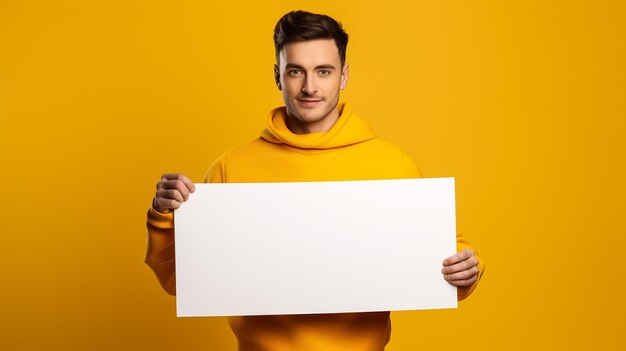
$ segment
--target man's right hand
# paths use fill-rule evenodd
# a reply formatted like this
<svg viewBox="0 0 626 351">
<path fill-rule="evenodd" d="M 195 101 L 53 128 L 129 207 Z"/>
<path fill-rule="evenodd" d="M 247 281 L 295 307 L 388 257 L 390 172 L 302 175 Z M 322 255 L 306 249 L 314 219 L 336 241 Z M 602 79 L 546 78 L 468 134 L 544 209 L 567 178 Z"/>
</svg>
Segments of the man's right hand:
<svg viewBox="0 0 626 351">
<path fill-rule="evenodd" d="M 163 174 L 156 187 L 156 195 L 153 201 L 153 208 L 160 213 L 168 213 L 178 208 L 189 198 L 189 194 L 195 192 L 195 187 L 193 182 L 189 178 L 182 174 Z"/>
</svg>

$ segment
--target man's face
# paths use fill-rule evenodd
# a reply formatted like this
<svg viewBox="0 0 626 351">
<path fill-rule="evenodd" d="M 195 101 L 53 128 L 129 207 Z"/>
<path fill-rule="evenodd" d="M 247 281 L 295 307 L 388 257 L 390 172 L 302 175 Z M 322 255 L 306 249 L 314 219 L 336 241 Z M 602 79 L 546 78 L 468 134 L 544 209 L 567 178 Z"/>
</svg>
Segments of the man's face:
<svg viewBox="0 0 626 351">
<path fill-rule="evenodd" d="M 279 88 L 282 92 L 287 111 L 292 123 L 299 124 L 305 132 L 328 131 L 339 115 L 338 110 L 339 92 L 346 87 L 348 78 L 348 67 L 346 63 L 342 68 L 338 49 L 333 39 L 320 39 L 307 41 L 288 43 L 280 50 L 278 63 L 275 67 L 275 78 Z"/>
</svg>

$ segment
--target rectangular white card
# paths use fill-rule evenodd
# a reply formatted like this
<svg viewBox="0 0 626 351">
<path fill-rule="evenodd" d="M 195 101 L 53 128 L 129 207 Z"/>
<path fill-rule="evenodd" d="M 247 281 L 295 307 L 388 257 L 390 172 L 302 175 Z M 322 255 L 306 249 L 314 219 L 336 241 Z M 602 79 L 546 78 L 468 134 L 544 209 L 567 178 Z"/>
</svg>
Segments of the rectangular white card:
<svg viewBox="0 0 626 351">
<path fill-rule="evenodd" d="M 177 316 L 221 316 L 328 313 L 453 308 L 457 307 L 456 288 L 444 281 L 441 271 L 443 259 L 456 253 L 456 230 L 454 178 L 323 182 L 196 184 L 196 192 L 175 213 Z"/>
</svg>

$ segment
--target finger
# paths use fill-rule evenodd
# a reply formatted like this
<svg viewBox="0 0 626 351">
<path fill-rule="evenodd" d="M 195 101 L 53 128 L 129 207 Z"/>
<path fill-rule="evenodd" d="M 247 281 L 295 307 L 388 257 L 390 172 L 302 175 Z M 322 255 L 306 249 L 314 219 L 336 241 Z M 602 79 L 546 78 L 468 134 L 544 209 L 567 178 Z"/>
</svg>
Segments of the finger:
<svg viewBox="0 0 626 351">
<path fill-rule="evenodd" d="M 157 206 L 156 210 L 163 213 L 166 213 L 172 210 L 179 208 L 182 204 L 183 203 L 174 199 L 162 198 L 156 198 L 155 202 Z"/>
<path fill-rule="evenodd" d="M 447 281 L 451 284 L 455 286 L 463 286 L 461 287 L 469 286 L 476 282 L 477 278 L 478 280 L 478 275 L 475 275 L 465 280 L 461 280 Z"/>
<path fill-rule="evenodd" d="M 164 174 L 161 176 L 161 180 L 174 180 L 178 179 L 180 174 L 176 173 L 177 174 Z"/>
<path fill-rule="evenodd" d="M 474 256 L 471 257 L 458 263 L 448 266 L 444 266 L 442 269 L 442 273 L 447 274 L 449 274 L 464 271 L 469 269 L 477 265 L 478 263 L 478 259 Z"/>
<path fill-rule="evenodd" d="M 479 273 L 479 269 L 475 266 L 474 266 L 469 269 L 462 271 L 450 274 L 444 274 L 444 278 L 448 281 L 466 280 L 478 274 Z"/>
<path fill-rule="evenodd" d="M 178 180 L 182 181 L 186 188 L 192 193 L 195 191 L 195 186 L 193 182 L 186 176 L 183 174 L 163 174 L 161 178 L 162 182 L 164 180 Z"/>
<path fill-rule="evenodd" d="M 473 251 L 469 249 L 465 249 L 465 250 L 447 258 L 443 261 L 443 265 L 446 266 L 452 265 L 465 260 L 469 259 L 469 258 L 474 256 L 474 252 Z"/>
<path fill-rule="evenodd" d="M 160 198 L 167 199 L 171 199 L 176 200 L 180 202 L 184 202 L 185 200 L 183 194 L 182 195 L 178 189 L 161 189 L 156 192 L 156 196 L 158 200 Z"/>
<path fill-rule="evenodd" d="M 161 182 L 161 189 L 174 189 L 182 195 L 184 202 L 188 199 L 190 192 L 189 190 L 184 183 L 180 180 L 167 180 L 169 181 L 165 181 Z"/>
</svg>

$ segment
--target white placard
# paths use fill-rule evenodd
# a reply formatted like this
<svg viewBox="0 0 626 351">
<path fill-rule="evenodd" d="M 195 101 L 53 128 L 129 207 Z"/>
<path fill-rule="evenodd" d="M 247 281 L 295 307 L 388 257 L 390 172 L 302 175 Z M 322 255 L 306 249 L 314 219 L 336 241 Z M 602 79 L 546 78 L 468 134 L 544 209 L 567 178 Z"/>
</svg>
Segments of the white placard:
<svg viewBox="0 0 626 351">
<path fill-rule="evenodd" d="M 328 313 L 453 308 L 457 307 L 456 288 L 444 281 L 441 271 L 443 259 L 456 253 L 456 231 L 454 178 L 324 182 L 196 184 L 196 191 L 175 213 L 177 316 L 221 316 Z"/>
</svg>

